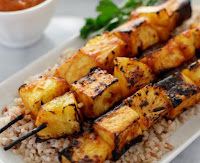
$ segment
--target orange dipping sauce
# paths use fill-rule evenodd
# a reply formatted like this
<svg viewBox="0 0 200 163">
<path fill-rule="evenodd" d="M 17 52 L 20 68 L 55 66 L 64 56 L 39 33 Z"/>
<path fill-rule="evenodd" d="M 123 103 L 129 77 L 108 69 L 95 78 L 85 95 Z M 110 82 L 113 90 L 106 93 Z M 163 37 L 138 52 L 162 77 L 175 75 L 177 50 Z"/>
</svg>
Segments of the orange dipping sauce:
<svg viewBox="0 0 200 163">
<path fill-rule="evenodd" d="M 45 1 L 46 0 L 0 0 L 0 11 L 14 11 L 26 9 L 37 5 Z"/>
</svg>

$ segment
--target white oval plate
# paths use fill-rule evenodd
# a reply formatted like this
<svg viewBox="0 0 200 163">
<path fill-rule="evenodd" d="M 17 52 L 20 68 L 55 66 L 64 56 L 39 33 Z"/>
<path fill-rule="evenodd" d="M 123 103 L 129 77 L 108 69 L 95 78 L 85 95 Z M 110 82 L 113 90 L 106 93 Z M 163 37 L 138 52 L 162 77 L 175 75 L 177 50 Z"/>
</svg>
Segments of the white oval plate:
<svg viewBox="0 0 200 163">
<path fill-rule="evenodd" d="M 31 64 L 11 77 L 0 84 L 0 113 L 2 110 L 7 104 L 12 103 L 15 96 L 19 87 L 29 76 L 34 75 L 43 71 L 47 68 L 54 65 L 60 54 L 68 48 L 73 48 L 77 49 L 84 45 L 85 41 L 76 36 L 77 37 L 72 38 L 59 47 L 51 51 L 45 55 L 41 57 Z M 163 156 L 159 163 L 167 163 L 171 161 L 189 145 L 197 138 L 200 136 L 200 115 L 198 115 L 185 123 L 185 124 L 178 128 L 170 138 L 170 144 L 172 144 L 175 148 L 173 151 L 169 152 Z M 10 151 L 5 152 L 1 146 L 0 151 L 0 163 L 6 163 L 23 162 L 21 156 L 17 155 L 14 154 Z M 199 0 L 194 0 L 193 3 L 199 4 Z"/>
</svg>

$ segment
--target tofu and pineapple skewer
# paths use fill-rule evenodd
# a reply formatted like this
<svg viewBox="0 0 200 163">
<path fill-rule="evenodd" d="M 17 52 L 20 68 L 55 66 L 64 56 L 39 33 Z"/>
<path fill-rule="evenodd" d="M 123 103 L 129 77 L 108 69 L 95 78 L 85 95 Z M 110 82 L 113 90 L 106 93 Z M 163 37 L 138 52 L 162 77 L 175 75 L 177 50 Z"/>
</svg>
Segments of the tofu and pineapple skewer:
<svg viewBox="0 0 200 163">
<path fill-rule="evenodd" d="M 83 115 L 88 118 L 96 118 L 100 116 L 109 110 L 112 105 L 118 101 L 127 97 L 131 95 L 148 84 L 156 80 L 156 75 L 173 68 L 177 67 L 183 63 L 191 59 L 195 54 L 195 50 L 200 48 L 200 32 L 198 28 L 193 28 L 184 32 L 172 39 L 162 48 L 147 55 L 139 61 L 136 59 L 131 58 L 119 57 L 115 58 L 114 63 L 114 71 L 113 76 L 107 74 L 105 70 L 96 69 L 91 73 L 87 76 L 75 82 L 70 86 L 70 90 L 75 92 L 78 102 L 85 104 L 81 109 Z"/>
<path fill-rule="evenodd" d="M 71 146 L 67 148 L 62 151 L 59 158 L 62 163 L 73 162 L 80 162 L 88 160 L 92 162 L 103 162 L 107 159 L 110 159 L 114 161 L 118 160 L 121 156 L 129 147 L 138 142 L 142 140 L 142 131 L 146 130 L 158 121 L 162 117 L 164 116 L 169 119 L 173 119 L 181 113 L 187 108 L 199 102 L 200 100 L 200 59 L 198 61 L 192 64 L 185 69 L 180 73 L 180 71 L 162 80 L 155 84 L 151 84 L 143 88 L 137 92 L 132 96 L 126 99 L 122 104 L 118 106 L 113 110 L 104 115 L 96 120 L 95 121 L 93 126 L 94 132 L 90 132 L 85 134 L 81 137 Z"/>
<path fill-rule="evenodd" d="M 117 41 L 118 42 L 117 44 L 118 46 L 118 43 L 121 43 L 121 44 L 118 49 L 118 47 L 117 47 L 116 52 L 117 52 L 121 51 L 120 52 L 124 50 L 122 47 L 124 46 L 122 46 L 123 42 L 119 39 Z M 105 35 L 105 37 L 107 37 L 111 38 L 111 42 L 109 43 L 116 43 L 116 37 L 115 38 L 111 35 L 108 33 L 108 36 Z M 100 60 L 102 62 L 98 62 L 102 64 L 101 65 L 108 68 L 108 64 L 109 65 L 107 61 L 104 65 L 105 57 L 102 61 Z M 90 46 L 87 47 L 86 45 L 83 49 L 85 48 L 86 52 L 89 48 L 89 51 L 91 51 Z M 112 61 L 114 57 L 113 56 L 110 60 L 110 58 L 105 58 L 109 61 Z M 179 8 L 180 11 L 183 7 L 184 9 L 184 7 L 185 3 L 182 7 L 182 4 L 181 6 L 177 6 L 181 8 Z M 189 8 L 191 7 L 187 5 L 189 5 L 189 0 L 186 6 Z M 111 51 L 112 54 L 115 55 L 115 51 Z M 98 55 L 97 54 L 95 58 L 95 55 L 94 56 L 95 59 L 97 56 L 98 59 Z M 176 7 L 176 10 L 173 11 L 177 12 L 177 9 Z M 92 39 L 91 42 L 92 43 L 93 43 Z M 17 120 L 13 121 L 13 124 L 15 121 Z M 8 126 L 11 124 L 12 124 L 11 122 Z M 5 128 L 7 127 L 3 128 L 3 129 L 7 129 Z M 190 12 L 189 9 L 188 12 Z M 102 39 L 98 40 L 101 41 L 101 40 Z M 110 71 L 112 69 L 111 67 Z M 106 109 L 108 108 L 104 109 L 107 111 Z M 20 118 L 18 117 L 17 117 L 18 119 Z M 110 50 L 109 48 L 108 51 Z M 190 15 L 189 13 L 188 15 Z M 98 44 L 98 41 L 97 42 Z M 103 46 L 104 48 L 104 45 Z M 121 50 L 120 48 L 121 47 Z M 100 58 L 101 60 L 101 57 Z M 112 63 L 111 64 L 112 66 Z"/>
<path fill-rule="evenodd" d="M 138 61 L 137 59 L 131 58 L 119 57 L 115 58 L 114 63 L 114 76 L 118 78 L 122 91 L 123 99 L 131 95 L 146 85 L 156 80 L 156 76 L 165 72 L 172 69 L 177 67 L 183 63 L 190 60 L 195 54 L 195 51 L 200 48 L 200 30 L 199 25 L 200 23 L 196 23 L 196 26 L 192 26 L 192 28 L 188 30 L 169 40 L 166 45 L 161 48 L 149 53 Z"/>
<path fill-rule="evenodd" d="M 90 69 L 97 66 L 107 70 L 109 72 L 113 72 L 113 61 L 115 57 L 124 56 L 127 52 L 127 44 L 130 44 L 129 40 L 127 41 L 122 39 L 122 40 L 117 37 L 123 33 L 133 34 L 135 38 L 127 36 L 131 41 L 131 43 L 134 42 L 134 48 L 144 50 L 158 41 L 159 38 L 162 41 L 168 39 L 170 31 L 185 20 L 191 16 L 191 11 L 190 0 L 170 0 L 161 5 L 154 7 L 141 7 L 137 9 L 137 11 L 132 13 L 131 16 L 132 25 L 129 23 L 125 23 L 125 28 L 120 27 L 111 33 L 102 34 L 102 36 L 96 37 L 88 42 L 85 46 L 76 53 L 79 53 L 69 60 L 68 64 L 64 64 L 59 68 L 55 74 L 55 76 L 60 76 L 64 78 L 66 76 L 69 78 L 65 80 L 70 84 L 84 76 L 89 73 Z M 24 117 L 21 114 L 15 121 Z M 139 52 L 136 50 L 132 55 L 135 55 Z M 148 38 L 144 37 L 148 34 Z M 37 112 L 34 113 L 35 117 Z M 158 32 L 161 30 L 162 28 L 162 32 Z M 88 60 L 90 62 L 84 62 Z M 76 72 L 78 68 L 79 72 Z M 76 71 L 75 75 L 73 72 Z M 6 129 L 4 128 L 1 132 Z M 115 32 L 116 36 L 113 34 Z M 9 126 L 12 124 L 11 122 Z M 67 71 L 64 70 L 67 69 Z M 73 78 L 70 77 L 73 76 Z"/>
<path fill-rule="evenodd" d="M 113 62 L 116 57 L 131 57 L 135 56 L 142 51 L 155 44 L 161 41 L 165 41 L 170 37 L 170 33 L 173 29 L 191 16 L 191 11 L 190 0 L 168 0 L 167 3 L 154 7 L 152 11 L 146 12 L 150 9 L 148 6 L 146 11 L 144 6 L 143 10 L 139 9 L 135 12 L 135 16 L 131 18 L 125 23 L 114 30 L 110 32 L 106 32 L 101 35 L 89 40 L 85 46 L 78 50 L 76 54 L 69 59 L 62 65 L 57 69 L 54 75 L 63 78 L 70 84 L 71 84 L 90 73 L 90 70 L 96 67 L 106 70 L 112 74 L 114 65 Z"/>
<path fill-rule="evenodd" d="M 76 134 L 82 132 L 83 128 L 82 127 L 82 117 L 77 103 L 73 92 L 68 92 L 63 95 L 58 97 L 57 97 L 49 102 L 41 106 L 40 110 L 38 111 L 38 115 L 37 115 L 35 124 L 37 127 L 23 136 L 17 139 L 9 144 L 5 147 L 4 146 L 4 150 L 8 150 L 9 149 L 20 142 L 35 134 L 36 134 L 36 143 L 37 141 L 46 140 L 52 138 L 59 138 L 68 135 Z"/>
<path fill-rule="evenodd" d="M 17 117 L 8 124 L 2 128 L 0 129 L 0 133 L 1 133 L 7 129 L 9 127 L 15 123 L 23 118 L 25 114 L 30 114 L 34 119 L 37 117 L 40 107 L 44 104 L 50 101 L 56 97 L 60 96 L 67 92 L 69 90 L 69 86 L 66 81 L 60 78 L 54 77 L 51 77 L 47 78 L 40 78 L 28 84 L 23 84 L 19 89 L 19 93 L 22 99 L 25 109 L 22 109 L 21 112 L 22 114 Z"/>
<path fill-rule="evenodd" d="M 134 93 L 136 90 L 141 88 L 153 81 L 155 77 L 150 68 L 157 64 L 155 59 L 155 64 L 151 64 L 148 66 L 145 64 L 134 59 L 122 58 L 115 58 L 115 66 L 114 73 L 119 79 L 119 80 L 113 76 L 107 73 L 105 70 L 97 69 L 92 72 L 87 76 L 74 83 L 70 86 L 70 90 L 75 91 L 76 96 L 79 102 L 83 102 L 84 106 L 81 109 L 82 114 L 89 118 L 94 118 L 98 117 L 107 111 L 113 104 L 121 99 L 126 97 L 130 94 Z M 191 29 L 170 40 L 168 44 L 158 51 L 150 54 L 142 59 L 143 60 L 147 57 L 152 58 L 156 56 L 156 55 L 161 56 L 169 55 L 167 62 L 163 56 L 159 59 L 161 63 L 160 70 L 158 73 L 167 68 L 169 68 L 169 62 L 171 67 L 176 67 L 185 61 L 189 60 L 195 53 L 195 49 L 199 47 L 198 43 L 200 35 L 198 29 Z M 53 133 L 50 129 L 47 137 L 41 136 L 41 140 L 42 139 L 54 138 Z M 73 132 L 67 132 L 65 131 L 61 134 L 72 134 L 81 130 L 79 125 L 79 129 Z M 177 57 L 184 58 L 177 63 L 173 60 Z M 181 44 L 181 48 L 178 45 L 180 38 L 184 40 Z M 38 117 L 36 120 L 36 126 L 42 125 L 46 123 L 37 123 Z M 185 51 L 187 51 L 187 57 L 185 57 Z M 12 145 L 18 142 L 17 139 Z M 38 116 L 42 121 L 42 116 Z M 58 133 L 56 136 L 57 137 L 61 136 Z M 47 128 L 46 131 L 44 135 L 47 134 Z M 188 37 L 192 35 L 194 37 Z M 44 114 L 47 114 L 46 110 Z M 59 117 L 57 114 L 55 117 Z M 181 50 L 184 48 L 184 51 Z M 40 131 L 38 135 L 40 135 Z M 124 86 L 125 88 L 121 87 Z M 48 123 L 51 124 L 51 122 Z M 23 137 L 26 138 L 26 136 Z"/>
</svg>

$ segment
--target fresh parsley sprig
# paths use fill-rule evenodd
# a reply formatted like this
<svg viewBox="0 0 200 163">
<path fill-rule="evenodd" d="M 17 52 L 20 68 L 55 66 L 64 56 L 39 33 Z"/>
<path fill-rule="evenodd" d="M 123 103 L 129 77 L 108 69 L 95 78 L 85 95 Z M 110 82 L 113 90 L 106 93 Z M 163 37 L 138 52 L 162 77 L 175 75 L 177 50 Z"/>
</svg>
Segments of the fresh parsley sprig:
<svg viewBox="0 0 200 163">
<path fill-rule="evenodd" d="M 157 0 L 124 0 L 123 4 L 119 6 L 118 6 L 110 0 L 100 0 L 99 4 L 96 8 L 96 11 L 100 13 L 99 14 L 97 17 L 98 18 L 87 18 L 86 21 L 85 26 L 82 28 L 80 33 L 82 38 L 86 38 L 89 36 L 93 37 L 94 36 L 98 35 L 105 31 L 110 31 L 126 21 L 129 17 L 131 12 L 137 7 L 142 5 L 145 6 L 150 6 L 154 5 L 159 1 Z"/>
</svg>

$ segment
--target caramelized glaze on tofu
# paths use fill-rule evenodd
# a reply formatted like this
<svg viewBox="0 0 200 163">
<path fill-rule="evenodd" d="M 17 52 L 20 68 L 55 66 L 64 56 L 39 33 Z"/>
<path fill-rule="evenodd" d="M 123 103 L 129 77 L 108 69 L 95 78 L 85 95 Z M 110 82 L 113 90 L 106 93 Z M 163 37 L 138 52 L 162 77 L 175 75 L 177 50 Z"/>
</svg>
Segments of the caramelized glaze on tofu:
<svg viewBox="0 0 200 163">
<path fill-rule="evenodd" d="M 77 103 L 74 95 L 72 92 L 68 92 L 62 96 L 58 97 L 42 106 L 38 114 L 36 121 L 36 126 L 39 126 L 43 124 L 47 124 L 46 128 L 37 133 L 37 135 L 39 139 L 43 139 L 58 138 L 64 135 L 69 135 L 80 132 L 82 129 L 82 125 L 80 111 L 77 105 Z"/>
<path fill-rule="evenodd" d="M 140 125 L 138 121 L 140 117 L 139 116 L 135 111 L 125 104 L 123 102 L 123 104 L 115 108 L 113 111 L 109 112 L 96 120 L 95 121 L 93 128 L 94 126 L 94 132 L 95 132 L 105 141 L 109 144 L 112 150 L 112 160 L 117 160 L 130 146 L 131 146 L 138 141 L 134 140 L 136 138 L 140 135 L 142 135 L 142 131 L 140 127 Z"/>
<path fill-rule="evenodd" d="M 75 92 L 77 97 L 77 100 L 84 103 L 84 107 L 81 108 L 81 112 L 87 117 L 90 118 L 94 118 L 98 117 L 104 113 L 116 102 L 121 99 L 121 91 L 118 79 L 113 76 L 109 74 L 104 70 L 98 69 L 96 69 L 87 76 L 74 83 L 70 86 L 70 90 Z"/>
<path fill-rule="evenodd" d="M 144 16 L 148 16 L 149 16 L 150 12 L 151 13 L 159 14 L 159 12 L 165 10 L 167 13 L 169 18 L 174 21 L 174 23 L 176 26 L 182 24 L 184 20 L 185 20 L 191 17 L 192 11 L 191 7 L 190 0 L 168 0 L 159 5 L 153 6 L 145 6 L 139 7 L 134 11 L 140 14 L 144 15 L 143 14 L 147 14 Z M 169 29 L 170 27 L 170 22 L 168 22 L 164 21 L 169 25 Z M 162 21 L 162 19 L 164 17 L 160 17 Z M 158 22 L 161 20 L 157 19 Z"/>
<path fill-rule="evenodd" d="M 186 108 L 191 106 L 195 104 L 196 102 L 197 95 L 198 95 L 200 91 L 199 88 L 197 88 L 189 78 L 180 73 L 175 73 L 175 74 L 170 76 L 163 80 L 162 80 L 155 85 L 157 85 L 165 90 L 168 96 L 168 97 L 173 105 L 173 107 L 171 108 L 166 116 L 168 119 L 172 119 L 172 120 L 181 113 L 186 110 Z"/>
<path fill-rule="evenodd" d="M 182 71 L 182 73 L 194 82 L 196 86 L 197 85 L 199 88 L 200 86 L 200 60 L 196 61 L 198 62 L 195 62 L 187 67 L 187 68 Z"/>
<path fill-rule="evenodd" d="M 96 135 L 93 133 L 89 133 L 85 134 L 76 140 L 71 147 L 67 148 L 62 151 L 60 156 L 59 158 L 61 162 L 62 163 L 69 163 L 67 162 L 76 163 L 82 163 L 86 162 L 99 163 L 103 163 L 107 158 L 111 150 L 110 146 L 100 137 Z"/>
<path fill-rule="evenodd" d="M 71 84 L 83 77 L 89 74 L 91 69 L 92 69 L 98 66 L 98 65 L 91 57 L 80 50 L 75 54 L 75 55 L 70 58 L 62 65 L 56 70 L 54 76 L 60 77 L 65 79 L 69 85 L 70 84 Z"/>
<path fill-rule="evenodd" d="M 135 59 L 122 57 L 117 57 L 114 62 L 115 65 L 114 70 L 114 76 L 118 78 L 119 80 L 120 86 L 122 90 L 122 94 L 123 98 L 125 98 L 134 93 L 138 90 L 142 88 L 153 81 L 154 81 L 155 77 L 150 68 L 145 64 Z"/>
<path fill-rule="evenodd" d="M 130 54 L 131 53 L 130 57 L 134 57 L 135 56 L 143 50 L 144 50 L 153 45 L 159 41 L 159 38 L 157 33 L 150 23 L 149 24 L 145 18 L 139 18 L 137 19 L 130 20 L 112 31 L 115 35 L 126 42 L 128 46 L 129 50 Z"/>
<path fill-rule="evenodd" d="M 139 120 L 142 130 L 146 130 L 150 127 L 155 123 L 156 123 L 158 119 L 167 113 L 172 106 L 171 107 L 171 103 L 167 96 L 165 92 L 162 88 L 155 85 L 151 85 L 151 84 L 141 89 L 132 96 L 126 99 L 125 101 L 129 106 L 130 107 L 138 113 L 140 117 L 140 120 Z"/>
<path fill-rule="evenodd" d="M 105 33 L 99 36 L 97 36 L 87 42 L 87 44 L 82 48 L 81 49 L 84 53 L 88 55 L 98 64 L 101 69 L 106 70 L 110 73 L 114 72 L 113 71 L 114 66 L 113 62 L 115 57 L 121 56 L 125 56 L 127 47 L 125 42 L 120 39 L 114 35 L 108 32 Z"/>
<path fill-rule="evenodd" d="M 33 116 L 35 118 L 37 117 L 39 109 L 40 109 L 41 105 L 46 103 L 50 101 L 56 97 L 62 95 L 69 90 L 69 87 L 65 80 L 59 78 L 53 77 L 49 78 L 42 78 L 35 80 L 35 81 L 28 84 L 22 85 L 19 89 L 19 94 L 23 102 L 27 112 Z"/>
<path fill-rule="evenodd" d="M 154 52 L 147 54 L 141 61 L 149 66 L 155 74 L 160 74 L 160 73 L 169 69 L 171 69 L 178 66 L 182 63 L 192 58 L 195 54 L 195 49 L 200 47 L 199 46 L 200 38 L 200 34 L 198 30 L 193 29 L 186 31 L 172 39 L 163 47 Z"/>
</svg>

